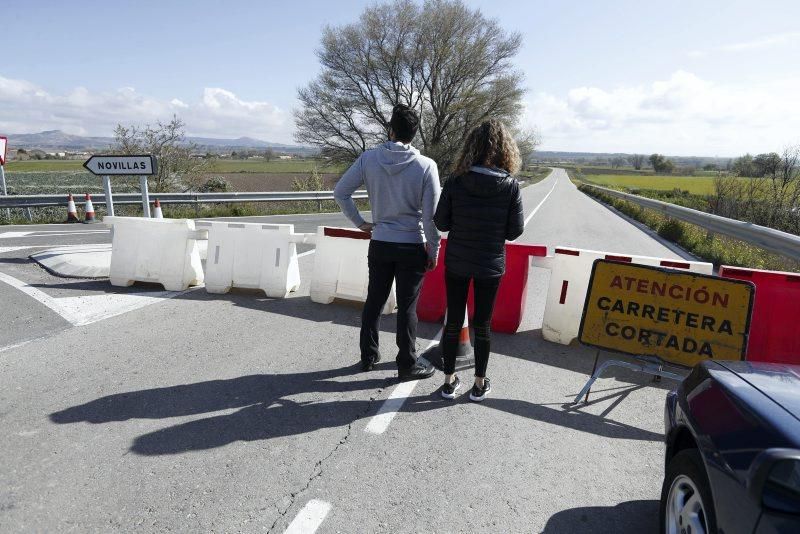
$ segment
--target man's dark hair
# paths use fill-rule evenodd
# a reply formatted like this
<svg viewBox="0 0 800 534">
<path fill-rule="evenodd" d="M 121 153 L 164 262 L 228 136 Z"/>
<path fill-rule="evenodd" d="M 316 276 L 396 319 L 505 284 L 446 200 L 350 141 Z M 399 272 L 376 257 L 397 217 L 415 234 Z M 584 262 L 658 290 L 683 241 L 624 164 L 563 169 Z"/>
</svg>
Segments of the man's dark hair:
<svg viewBox="0 0 800 534">
<path fill-rule="evenodd" d="M 397 141 L 404 143 L 410 143 L 416 135 L 419 125 L 419 118 L 416 112 L 412 109 L 405 105 L 399 104 L 394 106 L 390 122 L 390 126 L 394 134 Z"/>
</svg>

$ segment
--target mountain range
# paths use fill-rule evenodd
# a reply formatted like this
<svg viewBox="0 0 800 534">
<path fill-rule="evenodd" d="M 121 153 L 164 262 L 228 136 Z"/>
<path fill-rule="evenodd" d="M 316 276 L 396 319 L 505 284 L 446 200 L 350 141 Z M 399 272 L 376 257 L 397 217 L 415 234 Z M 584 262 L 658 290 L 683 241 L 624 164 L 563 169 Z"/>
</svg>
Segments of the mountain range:
<svg viewBox="0 0 800 534">
<path fill-rule="evenodd" d="M 51 150 L 99 150 L 106 149 L 114 144 L 114 139 L 110 137 L 92 137 L 69 134 L 59 130 L 50 130 L 37 133 L 25 134 L 9 134 L 9 148 L 16 148 Z M 314 153 L 315 149 L 309 147 L 268 142 L 248 137 L 229 139 L 187 136 L 184 142 L 196 145 L 199 151 L 208 150 L 215 151 L 233 149 L 265 149 L 270 148 L 276 151 L 298 154 Z"/>
</svg>

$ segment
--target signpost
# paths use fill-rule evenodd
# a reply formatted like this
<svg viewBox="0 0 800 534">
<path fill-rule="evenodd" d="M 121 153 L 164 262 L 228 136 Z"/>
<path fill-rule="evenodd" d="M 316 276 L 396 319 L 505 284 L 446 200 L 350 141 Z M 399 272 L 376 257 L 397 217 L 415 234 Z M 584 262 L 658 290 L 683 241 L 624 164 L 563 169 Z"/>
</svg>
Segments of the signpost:
<svg viewBox="0 0 800 534">
<path fill-rule="evenodd" d="M 113 203 L 110 180 L 110 176 L 128 176 L 135 175 L 139 176 L 143 210 L 144 217 L 150 217 L 150 207 L 147 177 L 157 173 L 157 159 L 151 155 L 93 155 L 83 165 L 88 171 L 95 175 L 102 176 L 104 186 L 107 210 L 110 216 L 114 215 Z"/>
<path fill-rule="evenodd" d="M 750 283 L 667 269 L 598 259 L 594 264 L 578 336 L 581 343 L 601 349 L 633 355 L 643 363 L 634 364 L 617 360 L 606 361 L 592 376 L 574 402 L 578 402 L 607 366 L 620 366 L 655 375 L 681 379 L 678 375 L 663 371 L 662 362 L 690 367 L 705 359 L 745 359 L 755 287 Z"/>
<path fill-rule="evenodd" d="M 0 136 L 0 190 L 3 196 L 7 196 L 7 191 L 4 170 L 4 166 L 6 161 L 7 151 L 7 137 Z M 10 220 L 10 209 L 6 208 L 6 215 Z"/>
</svg>

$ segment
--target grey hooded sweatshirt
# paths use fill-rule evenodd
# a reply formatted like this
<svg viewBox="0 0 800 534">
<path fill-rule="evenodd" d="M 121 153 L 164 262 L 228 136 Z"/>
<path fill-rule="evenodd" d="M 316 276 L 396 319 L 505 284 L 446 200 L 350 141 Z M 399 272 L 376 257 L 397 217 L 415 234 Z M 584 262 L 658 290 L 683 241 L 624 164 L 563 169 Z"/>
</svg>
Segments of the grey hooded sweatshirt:
<svg viewBox="0 0 800 534">
<path fill-rule="evenodd" d="M 360 226 L 366 222 L 360 214 L 351 196 L 360 187 L 365 184 L 369 196 L 374 224 L 372 239 L 398 243 L 428 243 L 428 253 L 431 258 L 437 257 L 441 236 L 432 219 L 440 196 L 440 187 L 437 164 L 432 160 L 422 155 L 412 145 L 389 141 L 373 149 L 364 152 L 344 174 L 335 186 L 334 196 L 342 211 L 355 226 Z"/>
</svg>

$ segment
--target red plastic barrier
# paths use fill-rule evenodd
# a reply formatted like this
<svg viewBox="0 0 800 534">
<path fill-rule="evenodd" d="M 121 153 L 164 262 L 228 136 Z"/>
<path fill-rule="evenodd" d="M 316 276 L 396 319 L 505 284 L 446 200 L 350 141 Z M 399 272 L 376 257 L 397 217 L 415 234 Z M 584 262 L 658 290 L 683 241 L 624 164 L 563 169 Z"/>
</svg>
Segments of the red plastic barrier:
<svg viewBox="0 0 800 534">
<path fill-rule="evenodd" d="M 512 243 L 506 243 L 506 271 L 500 283 L 491 326 L 493 331 L 505 333 L 516 333 L 521 323 L 525 307 L 527 295 L 527 283 L 531 256 L 538 256 L 543 257 L 547 255 L 547 247 L 539 245 L 527 245 Z"/>
<path fill-rule="evenodd" d="M 491 327 L 494 332 L 515 333 L 521 323 L 527 296 L 527 282 L 531 256 L 547 256 L 547 246 L 506 243 L 506 271 L 500 283 Z M 446 309 L 446 299 L 444 258 L 446 257 L 446 239 L 441 239 L 440 260 L 436 269 L 426 273 L 417 307 L 418 319 L 429 322 L 443 322 Z M 468 306 L 471 319 L 474 305 L 471 289 Z"/>
<path fill-rule="evenodd" d="M 800 320 L 800 274 L 722 266 L 720 270 L 720 277 L 754 282 L 756 288 L 746 360 L 755 361 L 796 364 L 800 364 L 800 336 L 797 331 Z"/>
<path fill-rule="evenodd" d="M 436 268 L 432 271 L 426 273 L 421 290 L 417 306 L 417 311 L 418 319 L 427 322 L 442 322 L 444 319 L 446 308 L 445 271 L 444 264 L 444 260 L 446 252 L 447 239 L 443 238 L 440 243 L 439 260 Z"/>
</svg>

